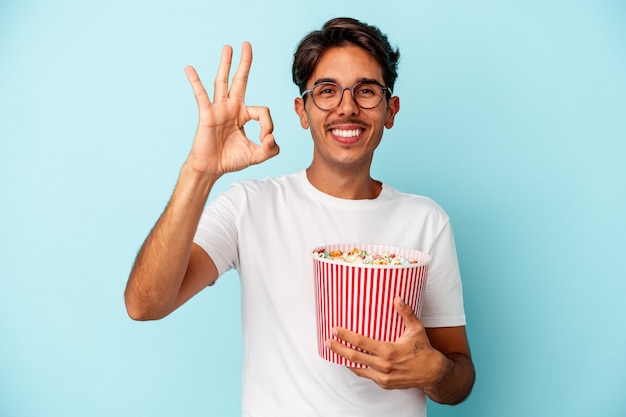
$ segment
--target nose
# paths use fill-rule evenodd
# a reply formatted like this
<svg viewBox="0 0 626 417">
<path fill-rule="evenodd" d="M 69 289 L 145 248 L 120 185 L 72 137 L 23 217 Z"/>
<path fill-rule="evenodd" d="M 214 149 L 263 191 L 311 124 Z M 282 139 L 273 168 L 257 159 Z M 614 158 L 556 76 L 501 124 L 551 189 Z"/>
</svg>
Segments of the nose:
<svg viewBox="0 0 626 417">
<path fill-rule="evenodd" d="M 356 102 L 354 98 L 353 90 L 349 87 L 344 87 L 341 94 L 342 94 L 340 102 L 336 110 L 338 113 L 343 115 L 348 114 L 358 114 L 359 110 L 359 107 Z M 346 92 L 348 93 L 348 97 L 345 96 Z"/>
</svg>

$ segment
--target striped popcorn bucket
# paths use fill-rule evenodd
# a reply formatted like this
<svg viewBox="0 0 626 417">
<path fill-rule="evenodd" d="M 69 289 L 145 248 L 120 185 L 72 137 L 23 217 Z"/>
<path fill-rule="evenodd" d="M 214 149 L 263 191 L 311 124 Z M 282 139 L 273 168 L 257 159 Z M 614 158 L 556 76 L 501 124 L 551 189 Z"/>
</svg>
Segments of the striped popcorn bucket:
<svg viewBox="0 0 626 417">
<path fill-rule="evenodd" d="M 419 317 L 421 305 L 420 300 L 424 290 L 431 255 L 416 250 L 380 245 L 346 244 L 331 244 L 312 250 L 315 284 L 318 353 L 321 357 L 333 363 L 354 367 L 365 367 L 339 356 L 325 347 L 325 340 L 335 337 L 331 334 L 332 327 L 342 327 L 376 340 L 393 342 L 404 332 L 404 324 L 393 304 L 394 297 L 400 296 L 408 304 Z M 325 249 L 329 251 L 350 251 L 355 248 L 377 254 L 388 252 L 409 259 L 417 259 L 419 263 L 400 265 L 379 265 L 351 263 L 319 257 L 315 252 Z M 348 342 L 341 342 L 352 347 Z"/>
</svg>

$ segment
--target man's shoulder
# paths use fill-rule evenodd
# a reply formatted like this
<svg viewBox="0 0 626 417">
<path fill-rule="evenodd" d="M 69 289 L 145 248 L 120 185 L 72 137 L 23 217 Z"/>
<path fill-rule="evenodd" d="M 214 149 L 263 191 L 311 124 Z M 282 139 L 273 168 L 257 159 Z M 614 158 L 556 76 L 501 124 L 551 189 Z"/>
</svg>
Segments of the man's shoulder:
<svg viewBox="0 0 626 417">
<path fill-rule="evenodd" d="M 394 206 L 414 212 L 417 211 L 427 214 L 439 216 L 443 219 L 447 219 L 448 217 L 444 209 L 432 198 L 428 196 L 412 193 L 400 191 L 386 184 L 384 186 L 385 192 L 384 196 L 386 200 Z"/>
<path fill-rule="evenodd" d="M 230 188 L 234 190 L 238 190 L 247 194 L 266 193 L 278 192 L 299 187 L 302 179 L 303 171 L 277 176 L 270 176 L 263 178 L 254 178 L 238 180 L 230 184 Z"/>
<path fill-rule="evenodd" d="M 428 196 L 409 192 L 401 191 L 386 183 L 384 185 L 385 194 L 385 198 L 397 201 L 401 201 L 410 204 L 415 204 L 429 206 L 433 208 L 441 209 L 438 203 L 432 198 Z"/>
</svg>

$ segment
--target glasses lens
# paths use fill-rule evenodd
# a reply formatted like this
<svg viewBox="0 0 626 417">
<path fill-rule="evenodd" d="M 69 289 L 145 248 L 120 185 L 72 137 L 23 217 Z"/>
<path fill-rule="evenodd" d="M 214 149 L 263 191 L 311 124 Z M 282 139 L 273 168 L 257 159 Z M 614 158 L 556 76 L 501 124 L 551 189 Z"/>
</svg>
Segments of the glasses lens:
<svg viewBox="0 0 626 417">
<path fill-rule="evenodd" d="M 373 83 L 361 83 L 354 86 L 354 98 L 358 105 L 364 109 L 368 109 L 376 107 L 382 100 L 383 96 L 383 87 L 377 84 Z"/>
<path fill-rule="evenodd" d="M 321 83 L 314 86 L 311 92 L 313 101 L 321 110 L 334 110 L 340 103 L 342 99 L 344 89 L 333 83 Z M 376 107 L 382 100 L 384 95 L 384 91 L 383 87 L 375 83 L 359 83 L 350 89 L 353 93 L 353 98 L 359 107 L 366 109 L 370 109 Z"/>
<path fill-rule="evenodd" d="M 340 87 L 332 83 L 320 83 L 315 86 L 312 90 L 311 95 L 314 102 L 320 109 L 325 110 L 330 110 L 335 108 L 339 103 L 341 99 L 341 95 L 342 91 Z"/>
</svg>

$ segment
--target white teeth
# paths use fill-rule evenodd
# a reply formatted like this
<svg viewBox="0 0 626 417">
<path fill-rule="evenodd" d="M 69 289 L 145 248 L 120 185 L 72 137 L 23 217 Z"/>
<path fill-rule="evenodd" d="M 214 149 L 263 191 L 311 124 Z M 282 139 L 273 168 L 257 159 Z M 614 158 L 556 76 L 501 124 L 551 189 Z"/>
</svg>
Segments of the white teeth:
<svg viewBox="0 0 626 417">
<path fill-rule="evenodd" d="M 358 136 L 361 133 L 361 129 L 346 130 L 334 129 L 333 128 L 332 132 L 334 135 L 346 138 Z"/>
</svg>

